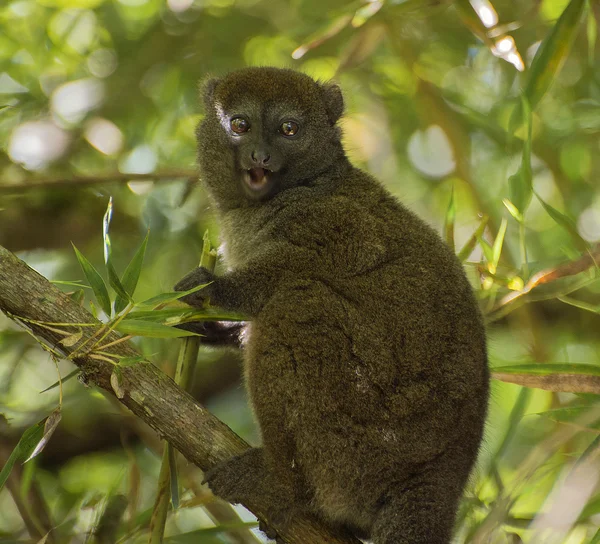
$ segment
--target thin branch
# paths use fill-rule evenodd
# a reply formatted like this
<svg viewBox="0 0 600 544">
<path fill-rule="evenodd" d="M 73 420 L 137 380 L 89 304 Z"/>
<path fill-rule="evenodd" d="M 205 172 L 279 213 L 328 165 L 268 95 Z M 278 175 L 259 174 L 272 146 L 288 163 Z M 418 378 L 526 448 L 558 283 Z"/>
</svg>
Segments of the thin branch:
<svg viewBox="0 0 600 544">
<path fill-rule="evenodd" d="M 32 321 L 21 321 L 37 335 L 68 357 L 74 351 L 78 354 L 71 360 L 82 370 L 80 379 L 98 386 L 115 396 L 137 416 L 153 428 L 161 437 L 167 440 L 189 460 L 206 471 L 223 461 L 248 449 L 248 444 L 177 385 L 154 365 L 146 362 L 121 367 L 93 358 L 84 350 L 78 350 L 78 346 L 96 335 L 103 325 L 84 309 L 9 251 L 0 246 L 0 309 L 18 320 L 24 318 Z M 269 505 L 260 497 L 256 502 L 243 504 L 261 520 L 273 527 L 287 544 L 358 544 L 357 540 L 336 535 L 315 520 L 298 517 L 285 529 L 270 521 L 266 515 Z M 53 330 L 37 325 L 34 321 L 84 323 L 94 323 L 98 327 L 84 327 L 81 341 L 71 347 L 57 343 L 64 337 Z M 139 357 L 138 353 L 130 342 L 114 343 L 110 352 L 121 357 Z M 113 378 L 118 395 L 110 384 L 114 369 L 119 368 L 118 379 Z M 120 338 L 114 331 L 106 336 L 107 344 Z"/>
<path fill-rule="evenodd" d="M 51 190 L 59 188 L 64 188 L 100 185 L 111 183 L 126 183 L 132 181 L 153 181 L 157 182 L 170 181 L 176 179 L 188 179 L 193 181 L 197 179 L 197 172 L 194 170 L 166 170 L 166 171 L 144 174 L 126 174 L 118 172 L 93 176 L 86 176 L 66 178 L 51 178 L 27 181 L 18 184 L 0 185 L 0 194 L 19 194 L 28 192 L 32 190 Z"/>
</svg>

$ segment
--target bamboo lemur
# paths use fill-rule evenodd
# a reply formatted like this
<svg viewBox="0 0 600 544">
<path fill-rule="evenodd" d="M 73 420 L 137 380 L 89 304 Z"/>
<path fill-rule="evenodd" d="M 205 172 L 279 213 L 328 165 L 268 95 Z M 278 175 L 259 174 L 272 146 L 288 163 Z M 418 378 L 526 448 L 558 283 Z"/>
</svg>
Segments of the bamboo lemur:
<svg viewBox="0 0 600 544">
<path fill-rule="evenodd" d="M 270 505 L 267 518 L 283 524 L 299 511 L 315 514 L 333 526 L 379 544 L 449 544 L 456 510 L 481 440 L 488 399 L 488 375 L 485 334 L 479 309 L 459 261 L 433 230 L 399 202 L 370 175 L 352 166 L 344 153 L 338 121 L 344 110 L 340 88 L 291 70 L 262 67 L 241 69 L 204 85 L 205 117 L 197 129 L 200 171 L 219 217 L 230 271 L 218 277 L 199 267 L 176 286 L 180 291 L 211 280 L 211 285 L 183 299 L 194 307 L 209 304 L 244 313 L 251 318 L 245 350 L 246 383 L 264 444 L 221 464 L 206 475 L 213 493 L 236 504 L 259 493 Z"/>
</svg>

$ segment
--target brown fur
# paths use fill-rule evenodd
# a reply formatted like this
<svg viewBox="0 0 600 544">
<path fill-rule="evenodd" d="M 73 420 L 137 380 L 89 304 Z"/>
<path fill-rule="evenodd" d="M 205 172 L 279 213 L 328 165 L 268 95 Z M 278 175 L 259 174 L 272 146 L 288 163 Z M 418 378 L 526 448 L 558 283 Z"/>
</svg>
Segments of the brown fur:
<svg viewBox="0 0 600 544">
<path fill-rule="evenodd" d="M 449 544 L 457 505 L 480 444 L 488 397 L 488 374 L 484 328 L 474 296 L 458 260 L 432 229 L 397 201 L 370 175 L 352 166 L 344 155 L 336 122 L 344 109 L 340 90 L 293 71 L 270 68 L 251 68 L 234 72 L 205 86 L 206 116 L 198 130 L 200 173 L 217 207 L 231 271 L 218 278 L 199 268 L 177 285 L 179 290 L 212 280 L 213 284 L 186 299 L 188 303 L 201 306 L 208 297 L 213 305 L 247 313 L 252 321 L 245 357 L 247 386 L 264 445 L 218 466 L 206 476 L 213 492 L 235 503 L 259 493 L 270 502 L 270 519 L 283 523 L 300 510 L 316 514 L 329 523 L 379 544 Z M 258 149 L 265 152 L 271 169 L 268 191 L 255 198 L 243 188 L 242 171 L 252 167 L 251 153 Z M 250 120 L 252 131 L 237 137 L 228 130 L 229 119 L 241 113 Z M 301 128 L 296 139 L 285 139 L 276 129 L 288 116 L 297 120 Z"/>
</svg>

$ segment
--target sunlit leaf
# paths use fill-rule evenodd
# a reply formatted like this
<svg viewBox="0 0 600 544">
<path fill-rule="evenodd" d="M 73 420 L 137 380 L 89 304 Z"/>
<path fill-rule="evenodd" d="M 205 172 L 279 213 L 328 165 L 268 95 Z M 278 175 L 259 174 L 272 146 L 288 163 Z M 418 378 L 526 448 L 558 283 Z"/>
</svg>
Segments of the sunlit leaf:
<svg viewBox="0 0 600 544">
<path fill-rule="evenodd" d="M 495 379 L 524 386 L 559 392 L 572 392 L 600 394 L 600 365 L 576 363 L 567 363 L 541 364 L 528 364 L 507 366 L 493 369 L 492 375 Z"/>
<path fill-rule="evenodd" d="M 121 283 L 124 289 L 131 298 L 134 294 L 142 267 L 144 258 L 149 236 L 148 233 L 125 270 L 121 279 Z M 129 300 L 119 295 L 118 295 L 115 301 L 115 313 L 121 312 L 128 304 Z"/>
<path fill-rule="evenodd" d="M 109 316 L 111 315 L 111 304 L 106 285 L 101 276 L 88 260 L 81 254 L 77 248 L 73 245 L 76 256 L 89 284 L 93 290 L 96 300 L 104 312 Z"/>
<path fill-rule="evenodd" d="M 542 42 L 536 53 L 529 70 L 524 92 L 531 109 L 535 108 L 553 82 L 556 75 L 561 69 L 569 53 L 576 36 L 584 11 L 586 0 L 571 0 L 550 32 Z"/>
<path fill-rule="evenodd" d="M 500 258 L 502 252 L 507 225 L 507 222 L 505 218 L 503 218 L 498 232 L 493 244 L 492 249 L 492 256 L 491 261 L 488 262 L 489 269 L 492 274 L 496 273 L 497 268 Z"/>
<path fill-rule="evenodd" d="M 45 419 L 26 429 L 19 441 L 6 461 L 0 473 L 0 490 L 2 489 L 11 472 L 13 467 L 16 462 L 23 462 L 28 459 L 44 435 L 44 427 Z"/>
<path fill-rule="evenodd" d="M 110 198 L 103 219 L 103 239 L 104 259 L 110 285 L 115 291 L 117 295 L 120 299 L 129 301 L 131 298 L 124 287 L 123 287 L 112 262 L 112 245 L 109 234 L 110 223 L 112 218 L 113 202 L 111 196 Z"/>
</svg>

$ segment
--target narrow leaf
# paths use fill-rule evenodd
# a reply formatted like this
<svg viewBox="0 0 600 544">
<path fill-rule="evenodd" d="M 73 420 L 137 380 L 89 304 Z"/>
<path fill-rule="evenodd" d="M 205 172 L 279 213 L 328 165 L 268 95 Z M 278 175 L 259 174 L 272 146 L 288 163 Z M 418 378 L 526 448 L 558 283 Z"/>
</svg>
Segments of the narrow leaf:
<svg viewBox="0 0 600 544">
<path fill-rule="evenodd" d="M 147 234 L 142 243 L 134 255 L 132 259 L 126 268 L 121 278 L 121 285 L 131 298 L 134 294 L 142 267 L 148 241 L 149 234 Z M 115 302 L 115 312 L 118 313 L 124 309 L 128 303 L 128 300 L 118 295 Z"/>
<path fill-rule="evenodd" d="M 580 250 L 585 251 L 589 249 L 589 244 L 580 236 L 575 223 L 571 218 L 557 210 L 546 202 L 536 193 L 534 193 L 546 211 L 558 225 L 562 227 L 571 237 L 576 245 Z"/>
<path fill-rule="evenodd" d="M 550 32 L 543 41 L 538 49 L 530 67 L 524 93 L 528 100 L 531 108 L 534 109 L 551 85 L 555 77 L 562 67 L 568 55 L 577 33 L 578 27 L 584 12 L 586 0 L 571 0 Z"/>
<path fill-rule="evenodd" d="M 207 283 L 196 286 L 188 291 L 168 292 L 160 294 L 143 301 L 136 304 L 136 307 L 154 307 L 168 303 L 173 302 L 189 294 L 191 294 L 205 287 L 210 284 Z"/>
<path fill-rule="evenodd" d="M 527 387 L 531 387 L 558 392 L 591 393 L 600 394 L 600 365 L 573 363 L 558 363 L 554 364 L 529 364 L 508 366 L 493 369 L 492 377 L 505 382 L 518 384 Z"/>
<path fill-rule="evenodd" d="M 139 311 L 133 311 L 129 313 L 124 317 L 123 321 L 136 320 L 158 322 L 170 322 L 174 323 L 178 322 L 197 321 L 243 321 L 246 319 L 240 314 L 214 308 L 208 308 L 200 310 L 195 310 L 188 307 L 181 307 L 177 308 L 171 308 L 159 310 Z"/>
<path fill-rule="evenodd" d="M 188 336 L 198 336 L 198 334 L 176 328 L 153 322 L 136 320 L 123 320 L 115 327 L 119 332 L 130 335 L 157 338 L 174 338 Z"/>
<path fill-rule="evenodd" d="M 11 453 L 8 459 L 0 472 L 0 490 L 2 489 L 7 479 L 10 474 L 15 463 L 19 461 L 23 461 L 29 457 L 31 453 L 44 435 L 44 419 L 30 427 L 24 432 L 19 441 Z"/>
<path fill-rule="evenodd" d="M 25 462 L 29 461 L 38 455 L 44 449 L 61 420 L 62 416 L 60 405 L 48 417 L 45 421 L 43 429 L 43 435 L 31 453 L 27 458 Z"/>
<path fill-rule="evenodd" d="M 524 94 L 521 97 L 521 107 L 526 133 L 523 144 L 521 164 L 517 172 L 509 178 L 509 188 L 510 200 L 517 208 L 523 217 L 532 197 L 533 190 L 532 183 L 531 154 L 532 142 L 532 122 L 531 109 L 528 101 Z"/>
<path fill-rule="evenodd" d="M 520 222 L 524 219 L 523 218 L 519 210 L 510 200 L 505 198 L 502 202 L 509 212 L 513 217 L 516 221 Z"/>
<path fill-rule="evenodd" d="M 475 248 L 476 245 L 479 238 L 481 238 L 489 220 L 489 216 L 483 216 L 476 230 L 462 248 L 457 255 L 458 259 L 463 262 L 468 258 Z"/>
<path fill-rule="evenodd" d="M 59 386 L 62 381 L 62 385 L 63 384 L 67 381 L 76 376 L 81 372 L 79 368 L 77 368 L 71 372 L 66 376 L 59 381 L 57 381 L 50 386 L 40 392 L 40 393 L 44 393 L 53 389 Z"/>
<path fill-rule="evenodd" d="M 446 242 L 452 250 L 454 253 L 455 251 L 454 232 L 456 213 L 454 198 L 454 187 L 452 187 L 449 203 L 445 218 L 444 235 Z"/>
<path fill-rule="evenodd" d="M 489 264 L 490 268 L 490 272 L 495 273 L 497 269 L 503 246 L 507 225 L 507 220 L 503 218 L 497 235 L 492 248 L 492 260 Z"/>
<path fill-rule="evenodd" d="M 77 248 L 73 245 L 76 256 L 89 284 L 93 290 L 96 300 L 104 312 L 109 316 L 111 315 L 111 305 L 110 300 L 105 282 L 97 271 L 87 259 L 81 254 Z"/>
<path fill-rule="evenodd" d="M 174 447 L 169 447 L 167 451 L 168 451 L 168 458 L 170 474 L 170 490 L 171 500 L 174 509 L 178 509 L 180 505 L 179 492 L 178 474 L 176 460 L 176 453 Z"/>
</svg>

